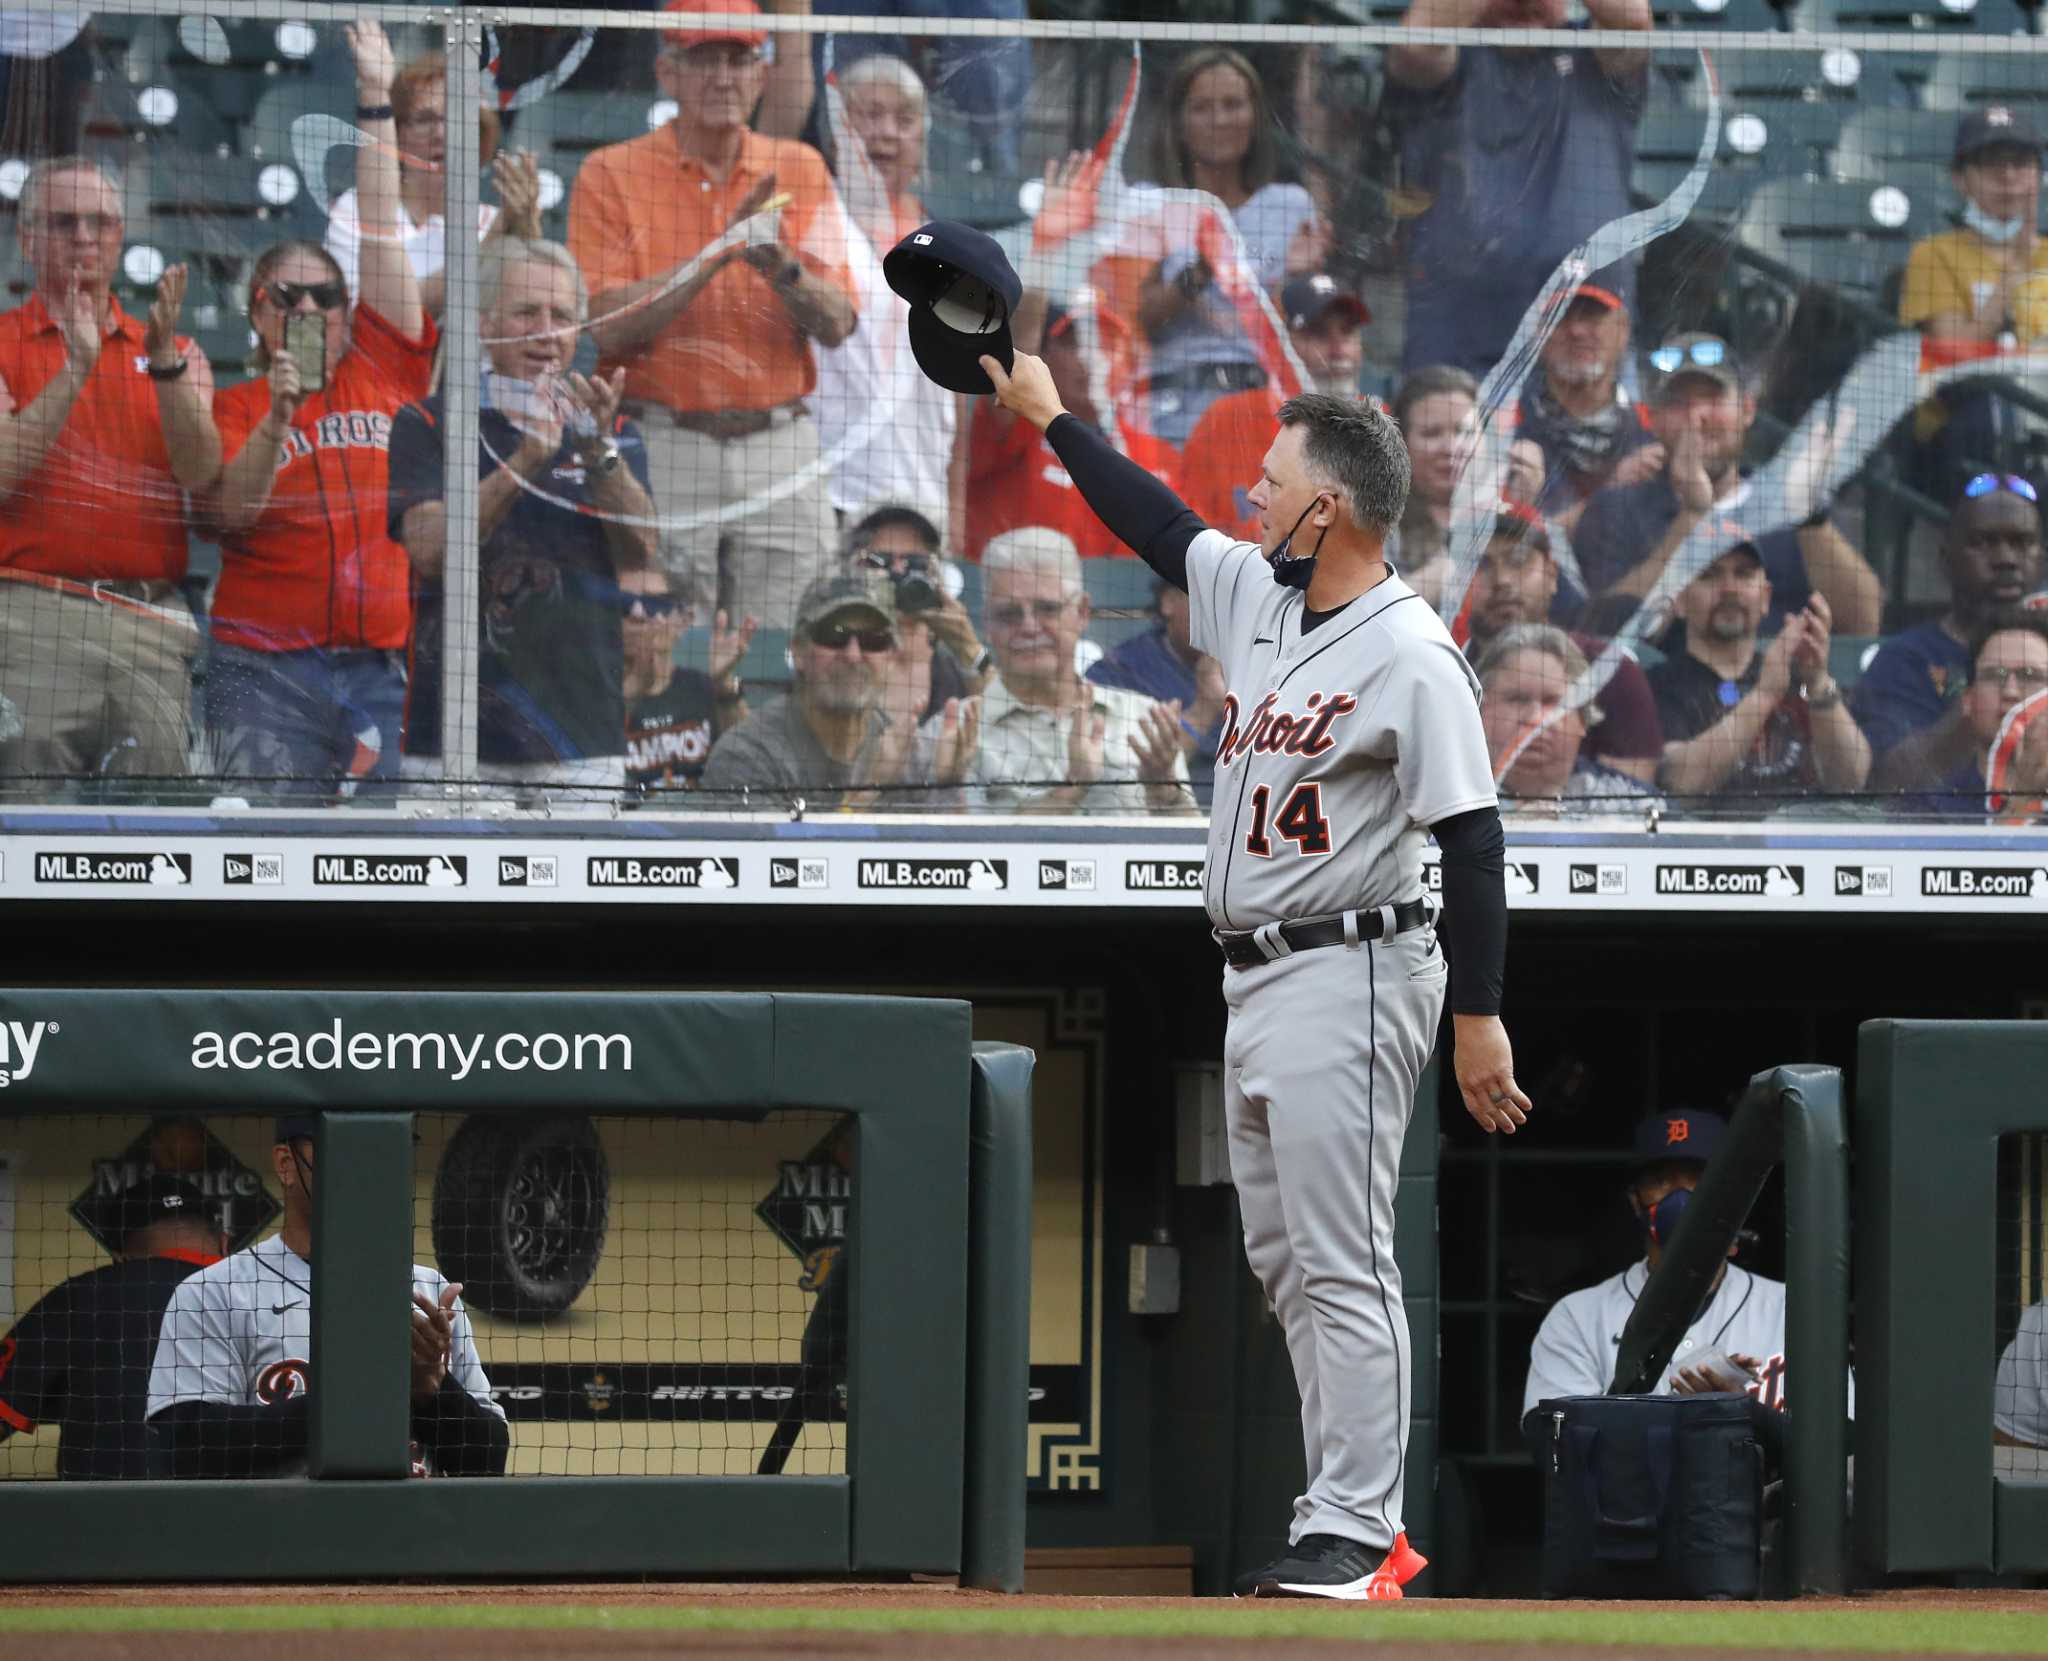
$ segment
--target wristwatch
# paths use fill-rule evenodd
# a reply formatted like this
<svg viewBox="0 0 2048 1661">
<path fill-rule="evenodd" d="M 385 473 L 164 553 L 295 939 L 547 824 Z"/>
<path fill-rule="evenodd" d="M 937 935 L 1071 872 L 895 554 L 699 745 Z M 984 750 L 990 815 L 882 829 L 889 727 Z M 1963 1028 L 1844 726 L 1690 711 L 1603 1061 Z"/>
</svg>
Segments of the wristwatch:
<svg viewBox="0 0 2048 1661">
<path fill-rule="evenodd" d="M 985 646 L 971 665 L 971 672 L 978 677 L 985 678 L 994 667 L 995 661 L 992 650 Z"/>
<path fill-rule="evenodd" d="M 1810 709 L 1824 712 L 1832 709 L 1842 702 L 1843 692 L 1839 682 L 1830 677 L 1822 689 L 1817 690 L 1810 686 L 1804 689 L 1804 697 Z"/>
<path fill-rule="evenodd" d="M 714 685 L 714 696 L 717 703 L 727 705 L 739 702 L 743 697 L 743 684 L 738 674 L 733 671 Z"/>
<path fill-rule="evenodd" d="M 593 452 L 578 451 L 578 459 L 593 478 L 604 478 L 609 476 L 618 468 L 622 459 L 621 452 L 615 441 L 608 438 Z"/>
</svg>

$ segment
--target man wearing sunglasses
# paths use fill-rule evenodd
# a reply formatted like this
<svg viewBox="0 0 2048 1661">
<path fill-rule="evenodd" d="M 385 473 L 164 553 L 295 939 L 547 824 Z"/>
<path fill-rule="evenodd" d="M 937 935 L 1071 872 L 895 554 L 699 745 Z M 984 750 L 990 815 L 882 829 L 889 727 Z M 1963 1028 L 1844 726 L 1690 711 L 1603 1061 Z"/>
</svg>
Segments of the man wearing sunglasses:
<svg viewBox="0 0 2048 1661">
<path fill-rule="evenodd" d="M 174 329 L 187 278 L 184 266 L 167 268 L 146 323 L 127 315 L 111 293 L 124 231 L 121 191 L 96 165 L 80 157 L 41 162 L 29 173 L 18 202 L 21 251 L 36 280 L 29 302 L 0 318 L 0 778 L 37 778 L 40 793 L 97 773 L 172 781 L 187 774 L 191 666 L 199 636 L 180 586 L 187 567 L 186 492 L 203 489 L 219 467 L 221 448 L 209 415 L 214 385 L 206 357 Z"/>
<path fill-rule="evenodd" d="M 783 810 L 800 803 L 804 812 L 888 810 L 926 801 L 924 791 L 942 763 L 954 774 L 963 742 L 971 750 L 975 703 L 951 703 L 929 728 L 922 731 L 903 720 L 892 720 L 882 706 L 880 677 L 890 666 L 897 649 L 898 617 L 892 587 L 880 574 L 824 578 L 808 586 L 799 602 L 790 650 L 793 688 L 718 742 L 705 769 L 699 790 L 728 806 Z"/>
<path fill-rule="evenodd" d="M 1985 473 L 1970 479 L 1953 505 L 1942 548 L 1952 597 L 1943 616 L 1887 638 L 1862 675 L 1850 700 L 1852 708 L 1877 757 L 1875 775 L 1881 784 L 1889 777 L 1888 755 L 1904 741 L 1957 718 L 1961 697 L 1970 680 L 1970 648 L 1991 618 L 2041 585 L 2041 522 L 2036 487 L 2017 475 Z"/>
<path fill-rule="evenodd" d="M 1726 530 L 1721 547 L 1748 540 L 1760 557 L 1771 588 L 1766 633 L 1802 613 L 1815 592 L 1825 597 L 1835 633 L 1873 635 L 1881 625 L 1883 587 L 1866 561 L 1821 512 L 1800 526 L 1784 525 L 1750 537 L 1727 515 L 1744 501 L 1751 487 L 1740 466 L 1757 405 L 1728 343 L 1713 335 L 1690 332 L 1665 341 L 1648 355 L 1652 378 L 1647 392 L 1652 428 L 1665 456 L 1660 475 L 1595 494 L 1580 517 L 1572 542 L 1591 597 L 1581 625 L 1596 633 L 1616 633 L 1658 583 L 1672 557 L 1702 520 L 1718 520 Z"/>
<path fill-rule="evenodd" d="M 1988 811 L 1986 759 L 2008 716 L 2018 705 L 2048 690 L 2048 613 L 2012 608 L 1993 612 L 1980 627 L 1970 655 L 1969 681 L 1950 712 L 1937 723 L 1901 740 L 1886 754 L 1874 781 L 1879 790 L 1895 793 L 1893 805 L 1901 811 L 1981 819 Z M 2031 721 L 2025 744 L 1999 785 L 2029 798 L 2048 793 L 2048 745 L 2039 734 L 2048 734 L 2048 723 Z"/>
</svg>

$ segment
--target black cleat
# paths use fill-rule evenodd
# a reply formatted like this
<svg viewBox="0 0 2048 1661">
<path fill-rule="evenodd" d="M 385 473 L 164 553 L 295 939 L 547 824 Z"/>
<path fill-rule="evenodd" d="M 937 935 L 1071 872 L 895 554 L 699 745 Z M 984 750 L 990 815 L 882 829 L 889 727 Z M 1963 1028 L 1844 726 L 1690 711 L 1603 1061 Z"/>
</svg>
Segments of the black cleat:
<svg viewBox="0 0 2048 1661">
<path fill-rule="evenodd" d="M 1357 1541 L 1328 1534 L 1305 1535 L 1286 1555 L 1256 1572 L 1249 1595 L 1261 1598 L 1296 1598 L 1317 1597 L 1344 1600 L 1376 1601 L 1401 1598 L 1400 1585 L 1386 1564 L 1385 1555 Z"/>
</svg>

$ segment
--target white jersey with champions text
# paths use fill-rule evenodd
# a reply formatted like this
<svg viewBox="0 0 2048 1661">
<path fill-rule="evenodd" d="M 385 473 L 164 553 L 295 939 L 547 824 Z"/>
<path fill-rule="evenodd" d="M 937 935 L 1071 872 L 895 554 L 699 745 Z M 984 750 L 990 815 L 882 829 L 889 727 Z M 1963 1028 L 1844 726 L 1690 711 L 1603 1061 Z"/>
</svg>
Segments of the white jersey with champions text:
<svg viewBox="0 0 2048 1661">
<path fill-rule="evenodd" d="M 1406 902 L 1421 896 L 1425 827 L 1452 815 L 1494 805 L 1497 799 L 1473 671 L 1433 609 L 1394 573 L 1303 635 L 1303 593 L 1277 584 L 1260 548 L 1210 529 L 1195 537 L 1187 553 L 1192 645 L 1220 660 L 1228 692 L 1216 767 L 1204 899 L 1213 925 L 1231 931 Z"/>
<path fill-rule="evenodd" d="M 1544 1398 L 1605 1395 L 1613 1378 L 1623 1332 L 1649 1276 L 1648 1261 L 1641 1261 L 1605 1281 L 1563 1297 L 1549 1310 L 1533 1343 L 1522 1408 L 1524 1416 Z M 1689 1327 L 1658 1386 L 1658 1393 L 1671 1393 L 1673 1377 L 1692 1355 L 1715 1349 L 1756 1360 L 1759 1376 L 1745 1392 L 1773 1409 L 1787 1407 L 1785 1368 L 1785 1285 L 1730 1264 L 1705 1310 Z M 1853 1374 L 1849 1381 L 1849 1409 L 1854 1412 Z"/>
<path fill-rule="evenodd" d="M 237 1406 L 278 1404 L 309 1388 L 311 1266 L 275 1235 L 195 1273 L 176 1289 L 165 1311 L 149 1380 L 147 1412 L 151 1415 L 180 1402 L 201 1401 Z M 456 1304 L 449 1374 L 481 1405 L 503 1418 L 480 1360 L 467 1311 Z M 436 1304 L 448 1282 L 437 1270 L 415 1264 L 412 1289 Z M 406 1295 L 394 1286 L 393 1297 Z"/>
</svg>

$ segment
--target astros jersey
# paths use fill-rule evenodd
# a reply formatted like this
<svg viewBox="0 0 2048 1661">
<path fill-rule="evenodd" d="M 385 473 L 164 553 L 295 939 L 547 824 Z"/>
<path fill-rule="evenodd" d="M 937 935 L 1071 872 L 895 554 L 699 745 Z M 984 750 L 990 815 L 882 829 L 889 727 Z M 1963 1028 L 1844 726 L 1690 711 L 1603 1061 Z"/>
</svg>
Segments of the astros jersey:
<svg viewBox="0 0 2048 1661">
<path fill-rule="evenodd" d="M 283 1243 L 282 1236 L 273 1236 L 190 1276 L 177 1288 L 166 1309 L 149 1380 L 148 1411 L 151 1415 L 177 1403 L 196 1400 L 238 1406 L 277 1404 L 309 1388 L 311 1266 Z M 458 1303 L 454 1319 L 450 1374 L 477 1402 L 503 1418 L 503 1410 L 493 1402 L 466 1311 Z M 414 1265 L 413 1290 L 436 1302 L 447 1282 L 436 1270 Z"/>
<path fill-rule="evenodd" d="M 2036 1303 L 2022 1313 L 2014 1339 L 2000 1356 L 1995 1381 L 1993 1423 L 1998 1431 L 2015 1440 L 2035 1446 L 2048 1447 L 2048 1305 Z"/>
<path fill-rule="evenodd" d="M 1647 1261 L 1640 1261 L 1614 1277 L 1561 1298 L 1547 1314 L 1532 1346 L 1522 1411 L 1525 1415 L 1538 1401 L 1553 1397 L 1605 1394 L 1614 1376 L 1623 1331 L 1650 1274 Z M 1657 1389 L 1669 1394 L 1673 1376 L 1693 1354 L 1717 1348 L 1730 1355 L 1742 1354 L 1758 1362 L 1760 1377 L 1745 1392 L 1779 1411 L 1787 1407 L 1785 1368 L 1785 1285 L 1730 1264 L 1706 1309 L 1688 1329 Z M 1851 1376 L 1849 1406 L 1853 1417 L 1854 1388 Z"/>
<path fill-rule="evenodd" d="M 1221 661 L 1228 691 L 1217 753 L 1204 900 L 1213 924 L 1232 931 L 1419 898 L 1425 826 L 1450 816 L 1497 802 L 1474 674 L 1434 611 L 1394 573 L 1303 635 L 1303 594 L 1276 584 L 1260 548 L 1210 529 L 1195 538 L 1187 553 L 1192 643 Z"/>
<path fill-rule="evenodd" d="M 330 372 L 327 388 L 304 399 L 282 448 L 270 503 L 253 527 L 222 538 L 223 567 L 212 609 L 215 637 L 244 649 L 284 651 L 315 647 L 403 649 L 409 637 L 411 576 L 408 556 L 387 530 L 391 418 L 402 405 L 426 396 L 437 336 L 430 321 L 418 339 L 407 339 L 367 304 L 354 312 L 352 345 Z M 268 383 L 259 377 L 219 393 L 214 409 L 226 459 L 235 458 L 270 411 Z"/>
</svg>

